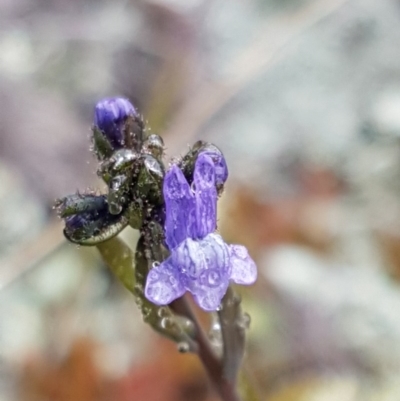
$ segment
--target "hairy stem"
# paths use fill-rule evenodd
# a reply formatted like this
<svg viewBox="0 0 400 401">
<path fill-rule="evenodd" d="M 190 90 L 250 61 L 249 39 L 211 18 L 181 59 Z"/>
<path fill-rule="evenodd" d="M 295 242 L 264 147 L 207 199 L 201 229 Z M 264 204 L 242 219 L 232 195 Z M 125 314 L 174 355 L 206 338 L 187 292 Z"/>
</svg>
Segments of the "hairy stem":
<svg viewBox="0 0 400 401">
<path fill-rule="evenodd" d="M 198 354 L 210 380 L 223 401 L 241 401 L 241 400 L 236 390 L 234 382 L 227 379 L 225 375 L 222 362 L 215 354 L 212 349 L 209 341 L 205 333 L 192 309 L 184 296 L 173 302 L 170 306 L 175 312 L 188 318 L 195 324 L 195 330 L 194 339 L 198 345 Z"/>
<path fill-rule="evenodd" d="M 241 308 L 241 299 L 230 286 L 228 289 L 222 301 L 221 307 L 218 314 L 223 342 L 223 366 L 224 376 L 229 380 L 236 384 L 237 377 L 243 357 L 245 342 L 245 334 L 244 317 Z"/>
</svg>

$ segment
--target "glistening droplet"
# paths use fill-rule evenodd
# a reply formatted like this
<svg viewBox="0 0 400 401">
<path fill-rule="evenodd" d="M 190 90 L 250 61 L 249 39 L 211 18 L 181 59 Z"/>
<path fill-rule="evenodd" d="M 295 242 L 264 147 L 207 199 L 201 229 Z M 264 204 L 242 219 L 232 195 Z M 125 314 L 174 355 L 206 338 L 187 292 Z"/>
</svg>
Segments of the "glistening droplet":
<svg viewBox="0 0 400 401">
<path fill-rule="evenodd" d="M 118 204 L 113 202 L 109 202 L 108 207 L 110 213 L 114 215 L 115 215 L 119 214 L 122 210 L 122 206 Z"/>
<path fill-rule="evenodd" d="M 167 317 L 169 313 L 168 314 L 168 309 L 164 307 L 160 307 L 157 312 L 157 315 L 162 318 L 163 318 Z"/>
<path fill-rule="evenodd" d="M 185 353 L 189 352 L 190 348 L 189 344 L 186 342 L 181 342 L 177 344 L 177 348 L 180 353 Z"/>
</svg>

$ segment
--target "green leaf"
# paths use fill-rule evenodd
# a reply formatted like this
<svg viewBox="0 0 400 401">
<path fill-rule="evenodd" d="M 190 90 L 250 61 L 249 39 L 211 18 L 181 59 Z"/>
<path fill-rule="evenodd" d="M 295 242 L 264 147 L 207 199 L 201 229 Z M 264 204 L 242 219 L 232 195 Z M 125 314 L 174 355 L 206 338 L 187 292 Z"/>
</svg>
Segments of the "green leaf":
<svg viewBox="0 0 400 401">
<path fill-rule="evenodd" d="M 131 293 L 135 294 L 135 284 L 136 280 L 135 275 L 135 256 L 133 252 L 126 244 L 123 240 L 117 237 L 115 237 L 107 241 L 96 245 L 103 259 L 112 271 L 121 282 Z"/>
<path fill-rule="evenodd" d="M 189 319 L 175 315 L 168 306 L 158 306 L 153 304 L 147 300 L 144 294 L 144 288 L 148 270 L 148 265 L 152 258 L 152 250 L 146 249 L 144 236 L 142 235 L 138 243 L 135 255 L 124 241 L 117 237 L 113 238 L 108 241 L 98 244 L 97 247 L 103 259 L 123 285 L 134 295 L 137 304 L 142 313 L 144 321 L 159 333 L 178 343 L 178 349 L 182 352 L 195 351 L 198 347 L 189 334 L 194 326 Z"/>
</svg>

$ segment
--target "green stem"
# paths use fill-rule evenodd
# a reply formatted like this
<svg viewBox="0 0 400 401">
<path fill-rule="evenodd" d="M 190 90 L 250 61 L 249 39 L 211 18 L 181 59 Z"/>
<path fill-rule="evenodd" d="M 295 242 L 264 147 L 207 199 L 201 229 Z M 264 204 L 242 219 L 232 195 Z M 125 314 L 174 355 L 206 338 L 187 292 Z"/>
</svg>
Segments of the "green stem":
<svg viewBox="0 0 400 401">
<path fill-rule="evenodd" d="M 124 241 L 117 237 L 114 237 L 109 240 L 98 244 L 96 246 L 105 262 L 121 282 L 130 292 L 134 294 L 136 281 L 135 274 L 135 257 L 134 253 L 124 242 Z"/>
<path fill-rule="evenodd" d="M 228 341 L 224 346 L 224 356 L 222 360 L 216 356 L 204 331 L 186 298 L 183 297 L 171 303 L 170 307 L 159 307 L 150 303 L 138 289 L 139 282 L 135 279 L 139 272 L 134 270 L 140 265 L 139 271 L 143 269 L 147 263 L 143 238 L 139 242 L 136 254 L 117 236 L 108 241 L 98 244 L 97 247 L 103 259 L 113 272 L 127 289 L 134 294 L 136 300 L 142 311 L 144 319 L 154 330 L 178 343 L 181 342 L 189 344 L 189 350 L 197 353 L 211 382 L 223 401 L 258 401 L 257 395 L 244 371 L 239 374 L 239 396 L 235 382 L 238 365 L 241 359 L 242 349 L 229 356 L 234 349 L 236 343 L 241 349 L 241 339 L 237 344 L 234 336 L 231 332 L 234 324 L 232 320 L 235 316 L 236 304 L 226 303 L 232 298 L 233 294 L 230 289 L 225 300 L 225 314 L 221 312 L 223 317 L 228 320 L 222 323 L 224 341 Z M 186 333 L 175 319 L 172 311 L 187 318 L 194 323 L 195 330 L 193 336 Z M 160 324 L 162 318 L 167 318 L 169 322 L 168 326 Z M 230 362 L 234 363 L 233 368 L 229 369 Z"/>
<path fill-rule="evenodd" d="M 190 336 L 177 318 L 168 307 L 161 307 L 153 304 L 146 299 L 143 292 L 143 287 L 147 270 L 147 259 L 145 258 L 142 240 L 142 237 L 139 241 L 136 255 L 119 237 L 115 237 L 107 241 L 96 245 L 103 259 L 112 271 L 126 288 L 134 295 L 137 304 L 142 313 L 143 320 L 152 327 L 155 331 L 179 344 L 184 344 L 188 351 L 197 352 L 197 344 Z"/>
<path fill-rule="evenodd" d="M 239 392 L 243 400 L 244 401 L 260 401 L 260 398 L 252 379 L 251 380 L 251 376 L 247 370 L 243 367 L 242 368 L 239 372 L 238 379 L 238 384 Z"/>
<path fill-rule="evenodd" d="M 223 343 L 223 368 L 225 377 L 234 383 L 236 383 L 238 373 L 243 358 L 245 342 L 245 333 L 246 327 L 243 326 L 244 317 L 241 308 L 241 299 L 233 290 L 230 285 L 222 301 L 218 314 Z"/>
</svg>

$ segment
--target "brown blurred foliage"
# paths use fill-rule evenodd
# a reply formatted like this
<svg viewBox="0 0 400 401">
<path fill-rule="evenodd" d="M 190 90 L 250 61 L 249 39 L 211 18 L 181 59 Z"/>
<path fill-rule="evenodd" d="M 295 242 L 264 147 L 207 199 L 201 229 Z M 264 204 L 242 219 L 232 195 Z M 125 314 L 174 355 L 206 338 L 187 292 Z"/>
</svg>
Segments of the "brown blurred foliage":
<svg viewBox="0 0 400 401">
<path fill-rule="evenodd" d="M 36 401 L 40 400 L 63 401 L 128 401 L 134 399 L 152 401 L 184 401 L 188 399 L 195 401 L 214 401 L 219 400 L 210 387 L 206 376 L 200 363 L 195 355 L 182 355 L 177 352 L 175 346 L 164 340 L 157 341 L 154 345 L 154 354 L 140 364 L 134 366 L 123 376 L 119 378 L 109 378 L 98 365 L 96 355 L 101 347 L 89 338 L 76 338 L 66 356 L 57 360 L 51 354 L 47 358 L 43 355 L 31 358 L 24 366 L 19 386 L 20 390 L 19 400 L 24 401 Z"/>
</svg>

